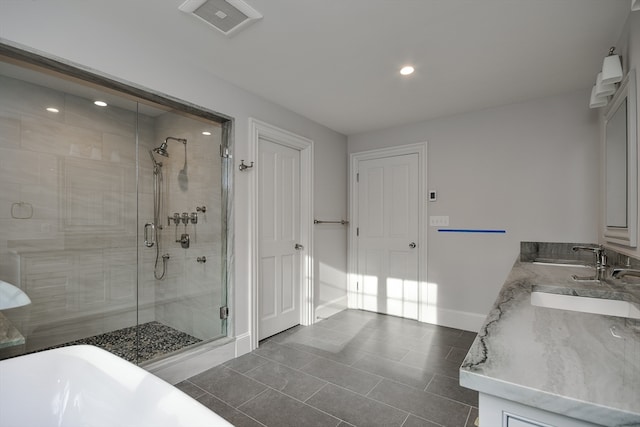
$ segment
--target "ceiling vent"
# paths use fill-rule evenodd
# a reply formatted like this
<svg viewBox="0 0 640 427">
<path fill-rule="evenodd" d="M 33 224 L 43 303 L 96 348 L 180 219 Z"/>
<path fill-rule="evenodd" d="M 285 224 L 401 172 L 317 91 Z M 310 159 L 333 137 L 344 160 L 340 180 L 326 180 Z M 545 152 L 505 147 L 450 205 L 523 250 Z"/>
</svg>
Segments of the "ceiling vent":
<svg viewBox="0 0 640 427">
<path fill-rule="evenodd" d="M 261 14 L 241 0 L 187 0 L 178 8 L 184 12 L 190 14 L 200 19 L 218 30 L 228 37 L 236 33 L 241 29 L 245 28 L 254 22 L 262 18 Z"/>
</svg>

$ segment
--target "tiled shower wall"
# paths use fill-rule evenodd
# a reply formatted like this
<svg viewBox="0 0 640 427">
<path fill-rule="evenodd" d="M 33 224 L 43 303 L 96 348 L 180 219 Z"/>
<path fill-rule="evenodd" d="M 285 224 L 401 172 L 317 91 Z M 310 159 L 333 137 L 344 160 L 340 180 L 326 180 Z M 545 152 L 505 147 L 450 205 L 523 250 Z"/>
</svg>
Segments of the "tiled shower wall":
<svg viewBox="0 0 640 427">
<path fill-rule="evenodd" d="M 21 287 L 32 299 L 32 305 L 4 312 L 27 339 L 27 351 L 73 340 L 156 319 L 162 310 L 156 307 L 156 298 L 165 306 L 186 300 L 185 292 L 193 287 L 186 278 L 190 275 L 203 274 L 195 260 L 190 268 L 185 267 L 186 254 L 172 256 L 169 266 L 170 274 L 166 282 L 155 282 L 150 251 L 143 251 L 139 294 L 136 302 L 137 248 L 136 233 L 141 229 L 136 222 L 139 207 L 141 222 L 152 218 L 151 164 L 147 151 L 164 140 L 165 130 L 159 131 L 157 125 L 171 120 L 172 113 L 161 114 L 167 117 L 136 116 L 136 102 L 122 101 L 122 108 L 113 106 L 103 108 L 95 106 L 92 101 L 0 75 L 0 278 Z M 136 129 L 141 146 L 140 183 L 140 199 L 138 203 L 136 189 Z M 189 176 L 199 170 L 199 159 L 210 165 L 201 152 L 189 165 Z M 207 252 L 206 271 L 214 269 L 219 256 Z M 208 220 L 216 211 L 211 198 L 200 203 L 209 204 Z M 182 147 L 169 147 L 176 158 L 182 158 Z M 219 194 L 220 185 L 210 184 L 211 194 Z M 171 192 L 171 179 L 165 174 L 165 183 Z M 46 107 L 59 108 L 59 113 L 46 112 Z M 217 145 L 211 143 L 210 151 L 217 154 Z M 140 305 L 139 319 L 136 318 L 136 303 Z M 180 203 L 180 212 L 191 207 Z M 175 249 L 167 242 L 167 253 Z M 199 187 L 194 177 L 193 188 Z M 162 237 L 169 240 L 169 232 Z"/>
</svg>

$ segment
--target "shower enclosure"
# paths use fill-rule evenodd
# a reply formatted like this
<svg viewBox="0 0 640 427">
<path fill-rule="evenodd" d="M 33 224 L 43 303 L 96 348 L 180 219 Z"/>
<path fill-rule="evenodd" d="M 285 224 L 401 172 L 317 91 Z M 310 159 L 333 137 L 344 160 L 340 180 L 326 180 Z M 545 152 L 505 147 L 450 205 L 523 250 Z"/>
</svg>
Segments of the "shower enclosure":
<svg viewBox="0 0 640 427">
<path fill-rule="evenodd" d="M 79 73 L 91 83 L 55 73 L 0 57 L 0 280 L 13 284 L 30 298 L 31 305 L 0 310 L 0 358 L 76 343 L 95 344 L 131 361 L 144 364 L 227 336 L 227 303 L 229 236 L 230 167 L 228 138 L 231 121 L 219 115 L 133 88 L 122 93 L 123 84 L 100 88 L 100 77 Z"/>
</svg>

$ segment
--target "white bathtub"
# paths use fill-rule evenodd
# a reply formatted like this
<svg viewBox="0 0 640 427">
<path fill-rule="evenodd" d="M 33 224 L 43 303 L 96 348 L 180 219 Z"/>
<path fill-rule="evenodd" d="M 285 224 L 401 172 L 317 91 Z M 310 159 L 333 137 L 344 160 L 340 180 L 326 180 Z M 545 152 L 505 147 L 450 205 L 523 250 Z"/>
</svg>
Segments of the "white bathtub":
<svg viewBox="0 0 640 427">
<path fill-rule="evenodd" d="M 124 427 L 128 426 L 171 427 L 232 426 L 228 422 L 173 386 L 138 367 L 108 352 L 93 346 L 82 345 L 61 348 L 0 361 L 0 427 L 46 427 L 50 426 L 75 427 Z"/>
</svg>

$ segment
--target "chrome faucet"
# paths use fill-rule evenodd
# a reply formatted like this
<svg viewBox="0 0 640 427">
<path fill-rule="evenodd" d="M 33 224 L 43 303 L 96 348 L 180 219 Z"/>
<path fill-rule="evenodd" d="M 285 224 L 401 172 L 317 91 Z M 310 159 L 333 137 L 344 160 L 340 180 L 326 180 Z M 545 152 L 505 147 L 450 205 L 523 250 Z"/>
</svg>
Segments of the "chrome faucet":
<svg viewBox="0 0 640 427">
<path fill-rule="evenodd" d="M 626 276 L 631 276 L 640 277 L 640 269 L 626 268 L 614 268 L 612 272 L 612 277 L 619 279 L 620 279 Z"/>
<path fill-rule="evenodd" d="M 605 249 L 602 245 L 594 246 L 584 246 L 579 245 L 571 247 L 573 251 L 586 251 L 594 253 L 594 266 L 596 270 L 596 275 L 593 277 L 580 277 L 576 275 L 572 276 L 574 280 L 579 281 L 597 281 L 605 279 L 606 275 L 607 261 L 608 263 L 606 252 L 605 254 Z"/>
</svg>

